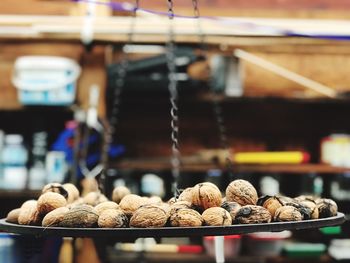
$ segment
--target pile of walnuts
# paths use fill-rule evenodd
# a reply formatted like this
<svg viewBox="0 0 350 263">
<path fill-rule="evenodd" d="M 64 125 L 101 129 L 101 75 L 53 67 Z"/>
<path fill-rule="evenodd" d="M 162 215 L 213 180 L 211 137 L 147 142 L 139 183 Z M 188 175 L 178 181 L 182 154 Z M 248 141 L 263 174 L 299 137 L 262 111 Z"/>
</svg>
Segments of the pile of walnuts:
<svg viewBox="0 0 350 263">
<path fill-rule="evenodd" d="M 40 225 L 44 227 L 78 227 L 123 228 L 127 227 L 154 228 L 167 226 L 172 227 L 227 226 L 234 224 L 247 224 L 268 223 L 272 221 L 297 221 L 335 216 L 338 210 L 337 205 L 333 200 L 308 196 L 301 196 L 294 198 L 282 196 L 264 196 L 259 198 L 256 190 L 252 184 L 244 180 L 235 180 L 230 183 L 226 189 L 224 198 L 216 185 L 208 182 L 199 183 L 193 187 L 187 188 L 176 199 L 172 198 L 167 203 L 157 196 L 145 197 L 133 194 L 125 187 L 116 187 L 113 192 L 111 200 L 99 192 L 91 192 L 82 198 L 77 188 L 72 184 L 60 184 L 54 183 L 46 185 L 42 190 L 41 196 L 36 200 L 25 201 L 20 208 L 12 210 L 7 216 L 7 222 L 25 225 Z"/>
</svg>

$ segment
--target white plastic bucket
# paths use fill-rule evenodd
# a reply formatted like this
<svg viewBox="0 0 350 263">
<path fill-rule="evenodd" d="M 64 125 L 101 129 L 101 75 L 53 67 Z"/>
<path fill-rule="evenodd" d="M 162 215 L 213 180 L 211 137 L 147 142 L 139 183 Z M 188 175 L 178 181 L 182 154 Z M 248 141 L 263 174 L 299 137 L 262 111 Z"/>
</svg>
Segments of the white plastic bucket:
<svg viewBox="0 0 350 263">
<path fill-rule="evenodd" d="M 14 69 L 12 78 L 12 82 L 18 90 L 19 99 L 22 104 L 27 105 L 69 105 L 74 102 L 76 90 L 76 82 L 80 74 L 81 70 L 80 66 L 73 60 L 67 58 L 54 56 L 21 56 L 15 62 Z"/>
</svg>

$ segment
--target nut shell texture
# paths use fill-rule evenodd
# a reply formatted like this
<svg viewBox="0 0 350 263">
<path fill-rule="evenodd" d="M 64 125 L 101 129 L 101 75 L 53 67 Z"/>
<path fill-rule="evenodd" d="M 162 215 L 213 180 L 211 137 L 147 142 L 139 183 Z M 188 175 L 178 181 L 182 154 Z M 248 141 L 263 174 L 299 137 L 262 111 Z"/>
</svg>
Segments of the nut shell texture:
<svg viewBox="0 0 350 263">
<path fill-rule="evenodd" d="M 41 195 L 38 200 L 37 202 L 37 206 L 38 210 L 41 215 L 45 215 L 50 212 L 56 209 L 57 208 L 66 206 L 67 202 L 65 198 L 60 194 L 52 192 L 45 192 L 47 193 Z"/>
<path fill-rule="evenodd" d="M 120 202 L 126 195 L 131 194 L 130 190 L 127 187 L 123 186 L 117 186 L 119 187 L 115 187 L 112 193 L 112 200 L 117 203 L 119 204 Z"/>
<path fill-rule="evenodd" d="M 168 219 L 169 215 L 169 213 L 160 206 L 158 205 L 150 204 L 152 205 L 144 205 L 137 209 L 133 215 L 130 220 L 130 227 L 149 228 L 163 227 L 166 223 Z"/>
<path fill-rule="evenodd" d="M 98 219 L 98 226 L 102 228 L 123 228 L 128 226 L 128 219 L 127 217 L 122 210 L 112 209 L 105 209 L 101 214 Z"/>
<path fill-rule="evenodd" d="M 205 210 L 211 207 L 218 207 L 221 205 L 222 197 L 221 193 L 217 186 L 211 183 L 205 182 L 204 183 L 200 183 L 194 186 L 191 192 L 192 192 L 192 204 L 197 207 L 201 210 Z"/>
<path fill-rule="evenodd" d="M 249 182 L 245 180 L 238 179 L 231 182 L 226 189 L 226 200 L 232 202 L 236 202 L 240 204 L 241 206 L 248 205 L 254 205 L 257 203 L 258 197 L 257 192 L 253 185 Z"/>
<path fill-rule="evenodd" d="M 244 206 L 237 212 L 235 220 L 237 223 L 244 224 L 250 224 L 267 223 L 271 222 L 271 215 L 269 211 L 263 207 L 254 205 L 247 205 L 245 206 Z"/>
<path fill-rule="evenodd" d="M 192 209 L 185 208 L 181 208 L 177 210 L 170 216 L 170 217 L 169 221 L 171 226 L 178 227 L 197 227 L 202 225 L 203 223 L 203 219 L 201 215 L 196 211 Z"/>
<path fill-rule="evenodd" d="M 53 227 L 58 225 L 64 218 L 65 214 L 69 212 L 69 208 L 65 207 L 60 207 L 50 212 L 44 217 L 42 222 L 42 226 L 47 227 Z"/>
<path fill-rule="evenodd" d="M 292 206 L 284 206 L 279 208 L 275 211 L 274 221 L 284 222 L 293 221 L 301 221 L 303 218 L 302 214 L 299 211 L 296 207 Z"/>
<path fill-rule="evenodd" d="M 203 212 L 202 216 L 205 224 L 209 226 L 227 226 L 232 224 L 232 219 L 229 212 L 224 209 L 220 207 L 212 207 L 207 209 Z"/>
<path fill-rule="evenodd" d="M 131 216 L 139 207 L 145 204 L 146 200 L 143 198 L 137 195 L 133 194 L 129 194 L 124 197 L 119 204 L 120 207 L 124 212 L 127 216 Z"/>
<path fill-rule="evenodd" d="M 59 224 L 59 226 L 64 227 L 75 227 L 80 228 L 89 227 L 93 227 L 97 224 L 98 216 L 93 207 L 92 206 L 83 204 L 84 205 L 78 205 L 72 208 L 65 214 L 63 219 Z"/>
</svg>

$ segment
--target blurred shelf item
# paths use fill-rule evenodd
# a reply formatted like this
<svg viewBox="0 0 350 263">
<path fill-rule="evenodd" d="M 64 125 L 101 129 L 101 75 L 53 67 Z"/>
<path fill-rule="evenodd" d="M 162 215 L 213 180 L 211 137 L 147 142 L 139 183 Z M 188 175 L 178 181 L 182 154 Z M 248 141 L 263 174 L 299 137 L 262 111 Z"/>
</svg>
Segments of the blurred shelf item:
<svg viewBox="0 0 350 263">
<path fill-rule="evenodd" d="M 263 165 L 243 164 L 233 165 L 233 171 L 239 173 L 284 173 L 303 174 L 308 173 L 331 174 L 350 172 L 350 168 L 336 167 L 325 164 L 301 164 L 297 165 L 293 164 L 267 164 Z M 153 158 L 151 159 L 125 159 L 111 166 L 115 168 L 125 170 L 148 170 L 152 171 L 169 170 L 171 169 L 170 159 L 164 158 Z M 183 157 L 181 170 L 185 172 L 205 172 L 212 169 L 224 169 L 223 165 L 216 164 L 212 162 L 191 162 L 192 157 Z"/>
<path fill-rule="evenodd" d="M 0 193 L 0 198 L 18 198 L 23 199 L 21 198 L 31 199 L 35 198 L 35 199 L 39 197 L 41 192 L 40 190 L 2 190 L 1 188 Z"/>
</svg>

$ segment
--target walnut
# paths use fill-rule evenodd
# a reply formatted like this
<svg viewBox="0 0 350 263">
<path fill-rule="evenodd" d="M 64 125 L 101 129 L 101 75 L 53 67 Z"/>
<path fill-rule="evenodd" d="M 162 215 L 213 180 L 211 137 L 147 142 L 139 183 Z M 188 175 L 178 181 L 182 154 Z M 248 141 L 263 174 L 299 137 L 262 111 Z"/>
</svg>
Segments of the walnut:
<svg viewBox="0 0 350 263">
<path fill-rule="evenodd" d="M 117 203 L 119 204 L 120 202 L 126 195 L 131 194 L 130 190 L 127 187 L 123 186 L 117 186 L 119 187 L 115 187 L 112 194 L 112 200 Z"/>
<path fill-rule="evenodd" d="M 42 220 L 42 217 L 39 212 L 37 208 L 37 201 L 35 201 L 31 200 L 31 201 L 25 203 L 20 209 L 20 211 L 18 217 L 18 223 L 22 225 L 40 225 Z"/>
<path fill-rule="evenodd" d="M 213 184 L 208 182 L 203 182 L 205 183 L 200 183 L 196 185 L 192 188 L 192 204 L 197 207 L 198 207 L 199 210 L 205 210 L 211 207 L 217 207 L 221 205 L 222 196 L 220 191 L 217 186 Z"/>
<path fill-rule="evenodd" d="M 137 195 L 133 194 L 129 194 L 124 197 L 119 204 L 120 207 L 124 212 L 127 216 L 132 216 L 133 213 L 141 206 L 145 204 L 145 199 Z"/>
<path fill-rule="evenodd" d="M 40 214 L 44 216 L 45 215 L 55 209 L 61 207 L 66 206 L 67 202 L 65 198 L 60 194 L 52 192 L 46 192 L 40 196 L 37 203 L 37 207 Z"/>
<path fill-rule="evenodd" d="M 310 195 L 301 195 L 294 198 L 294 199 L 299 202 L 304 201 L 310 201 L 315 202 L 317 198 L 316 196 Z"/>
<path fill-rule="evenodd" d="M 84 204 L 84 199 L 81 197 L 80 197 L 72 203 L 67 204 L 67 207 L 70 209 L 78 205 L 80 205 Z"/>
<path fill-rule="evenodd" d="M 43 218 L 42 222 L 42 226 L 45 227 L 53 227 L 58 226 L 60 222 L 64 219 L 65 214 L 69 212 L 69 208 L 65 207 L 60 207 L 50 212 Z"/>
<path fill-rule="evenodd" d="M 252 224 L 265 223 L 269 223 L 271 220 L 271 215 L 269 211 L 265 208 L 260 206 L 252 205 L 245 205 L 247 206 L 242 206 L 242 208 L 237 212 L 235 220 L 237 223 L 244 224 Z"/>
<path fill-rule="evenodd" d="M 170 205 L 171 205 L 175 203 L 176 201 L 175 197 L 173 197 L 171 198 L 166 202 Z"/>
<path fill-rule="evenodd" d="M 192 209 L 186 208 L 179 208 L 172 213 L 169 219 L 170 225 L 176 227 L 197 227 L 202 225 L 203 223 L 203 219 L 201 215 L 196 211 Z"/>
<path fill-rule="evenodd" d="M 21 209 L 22 208 L 17 208 L 12 210 L 8 213 L 6 218 L 6 222 L 18 224 L 18 219 Z"/>
<path fill-rule="evenodd" d="M 277 209 L 283 206 L 283 204 L 279 199 L 277 196 L 270 196 L 266 195 L 268 196 L 264 196 L 258 199 L 257 204 L 267 209 L 270 213 L 272 218 L 273 218 Z"/>
<path fill-rule="evenodd" d="M 159 205 L 163 203 L 162 199 L 160 197 L 156 196 L 152 196 L 146 199 L 148 200 L 144 203 L 147 204 L 157 204 Z"/>
<path fill-rule="evenodd" d="M 98 226 L 102 228 L 123 228 L 128 226 L 128 219 L 127 217 L 123 211 L 119 209 L 105 209 L 107 210 L 103 210 L 98 219 Z"/>
<path fill-rule="evenodd" d="M 70 227 L 85 228 L 97 226 L 98 216 L 93 207 L 89 205 L 83 204 L 84 205 L 79 205 L 72 208 L 64 215 L 63 219 L 58 225 L 58 226 L 63 227 Z"/>
<path fill-rule="evenodd" d="M 187 201 L 180 201 L 176 202 L 174 204 L 170 205 L 169 209 L 169 213 L 171 217 L 172 215 L 173 214 L 177 212 L 177 210 L 184 209 L 190 209 L 192 208 L 191 203 L 190 203 Z"/>
<path fill-rule="evenodd" d="M 79 198 L 80 194 L 79 191 L 75 185 L 70 183 L 65 183 L 67 184 L 63 184 L 63 188 L 67 191 L 68 195 L 67 200 L 67 204 L 72 203 Z"/>
<path fill-rule="evenodd" d="M 209 226 L 227 226 L 232 224 L 232 219 L 229 212 L 224 209 L 220 207 L 212 207 L 207 209 L 203 212 L 202 216 L 205 224 Z"/>
<path fill-rule="evenodd" d="M 113 210 L 120 209 L 119 205 L 116 203 L 112 201 L 106 201 L 101 203 L 96 206 L 95 205 L 95 210 L 98 215 L 100 216 L 104 210 L 111 209 L 115 209 Z"/>
<path fill-rule="evenodd" d="M 84 201 L 84 203 L 88 205 L 95 206 L 103 202 L 104 202 L 108 201 L 107 197 L 101 193 L 99 192 L 91 192 L 89 193 L 83 197 Z"/>
<path fill-rule="evenodd" d="M 186 201 L 192 203 L 192 196 L 193 198 L 192 190 L 193 188 L 191 187 L 187 187 L 189 188 L 184 189 L 181 193 L 178 198 L 178 201 Z"/>
<path fill-rule="evenodd" d="M 292 206 L 296 208 L 301 213 L 302 217 L 302 219 L 306 220 L 311 219 L 311 215 L 312 213 L 311 209 L 307 206 L 304 205 L 300 202 L 295 199 L 288 197 L 283 196 L 279 196 L 278 198 L 279 200 L 283 205 L 284 206 Z"/>
<path fill-rule="evenodd" d="M 302 214 L 299 211 L 296 207 L 286 205 L 288 206 L 283 206 L 277 209 L 275 213 L 274 220 L 275 221 L 301 221 L 303 218 Z"/>
<path fill-rule="evenodd" d="M 58 183 L 50 183 L 46 185 L 45 185 L 42 190 L 42 194 L 44 194 L 48 192 L 52 192 L 60 194 L 66 198 L 68 198 L 68 191 L 64 188 L 62 184 Z"/>
<path fill-rule="evenodd" d="M 319 211 L 319 218 L 324 218 L 329 217 L 336 216 L 338 211 L 338 207 L 336 203 L 331 199 L 321 198 L 316 200 L 316 205 Z"/>
<path fill-rule="evenodd" d="M 300 204 L 308 208 L 309 210 L 310 208 L 311 213 L 310 218 L 313 219 L 318 219 L 319 217 L 319 211 L 317 206 L 315 202 L 316 201 L 305 200 L 304 201 L 300 201 Z"/>
<path fill-rule="evenodd" d="M 236 215 L 240 208 L 241 208 L 241 204 L 240 206 L 237 202 L 232 202 L 224 201 L 221 206 L 223 208 L 230 213 L 232 220 L 235 220 Z"/>
<path fill-rule="evenodd" d="M 158 205 L 144 205 L 137 209 L 133 215 L 130 220 L 130 226 L 133 227 L 140 227 L 144 228 L 155 227 L 163 227 L 166 223 L 168 219 L 169 215 L 169 213 L 160 206 Z"/>
<path fill-rule="evenodd" d="M 242 206 L 247 205 L 254 205 L 257 203 L 258 197 L 257 192 L 253 185 L 249 182 L 248 181 L 239 179 L 240 180 L 235 180 L 230 183 L 226 189 L 226 200 L 232 202 L 236 202 L 238 203 Z"/>
</svg>

